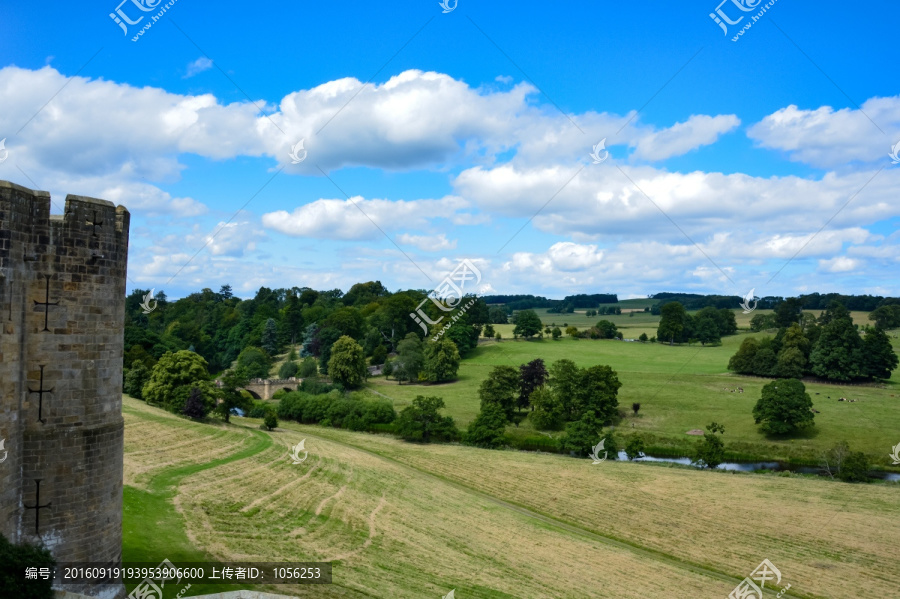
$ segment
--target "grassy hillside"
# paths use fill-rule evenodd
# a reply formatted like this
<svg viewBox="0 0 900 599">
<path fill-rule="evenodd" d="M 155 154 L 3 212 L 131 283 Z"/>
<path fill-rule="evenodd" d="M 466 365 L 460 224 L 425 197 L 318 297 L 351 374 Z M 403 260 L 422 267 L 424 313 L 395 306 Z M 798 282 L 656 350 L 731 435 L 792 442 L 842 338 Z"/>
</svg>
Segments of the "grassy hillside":
<svg viewBox="0 0 900 599">
<path fill-rule="evenodd" d="M 730 449 L 750 455 L 782 460 L 815 461 L 819 452 L 845 439 L 854 448 L 870 454 L 874 463 L 883 467 L 890 466 L 889 453 L 900 427 L 900 388 L 897 371 L 887 385 L 859 386 L 809 383 L 807 389 L 819 414 L 815 415 L 816 428 L 801 438 L 786 440 L 769 438 L 759 432 L 751 414 L 762 388 L 770 379 L 734 375 L 727 370 L 727 363 L 745 337 L 751 332 L 723 338 L 722 346 L 712 347 L 578 339 L 515 341 L 510 336 L 499 343 L 491 341 L 480 346 L 460 365 L 458 381 L 437 385 L 400 385 L 394 380 L 370 379 L 369 388 L 392 399 L 397 409 L 402 409 L 418 394 L 444 397 L 448 413 L 463 427 L 473 420 L 479 411 L 478 387 L 494 365 L 516 366 L 541 357 L 547 364 L 566 357 L 582 367 L 604 363 L 616 370 L 623 385 L 619 392 L 619 405 L 628 412 L 633 401 L 641 403 L 640 417 L 627 419 L 623 424 L 625 434 L 642 433 L 655 436 L 659 445 L 676 445 L 694 442 L 695 438 L 684 435 L 688 430 L 701 429 L 714 420 L 726 426 L 725 440 Z M 641 314 L 632 318 L 622 315 L 608 318 L 638 327 L 629 336 L 640 330 L 639 319 L 657 317 Z M 837 401 L 839 397 L 858 399 L 855 403 Z M 743 387 L 744 393 L 731 393 L 737 387 Z"/>
<path fill-rule="evenodd" d="M 852 485 L 802 478 L 702 472 L 638 464 L 605 462 L 600 465 L 555 455 L 489 451 L 456 446 L 421 446 L 373 435 L 289 424 L 271 433 L 256 430 L 257 422 L 238 418 L 234 425 L 194 424 L 125 397 L 126 463 L 125 560 L 185 560 L 192 555 L 208 555 L 218 559 L 271 561 L 334 560 L 334 585 L 269 589 L 305 597 L 441 597 L 454 588 L 459 598 L 572 597 L 662 598 L 675 596 L 724 597 L 765 558 L 772 560 L 792 587 L 786 597 L 889 597 L 900 584 L 900 566 L 893 556 L 899 528 L 898 485 Z M 305 438 L 310 457 L 301 465 L 291 464 L 287 447 Z"/>
</svg>

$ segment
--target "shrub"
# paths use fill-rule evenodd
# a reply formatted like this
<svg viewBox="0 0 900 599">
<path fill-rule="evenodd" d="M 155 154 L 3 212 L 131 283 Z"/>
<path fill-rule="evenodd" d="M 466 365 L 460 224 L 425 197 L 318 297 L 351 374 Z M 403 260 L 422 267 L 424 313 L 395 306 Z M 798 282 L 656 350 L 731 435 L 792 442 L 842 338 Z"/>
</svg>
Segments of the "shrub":
<svg viewBox="0 0 900 599">
<path fill-rule="evenodd" d="M 560 444 L 563 450 L 578 456 L 589 456 L 596 445 L 603 441 L 603 447 L 601 451 L 605 452 L 608 458 L 615 460 L 618 456 L 618 446 L 617 441 L 611 431 L 604 434 L 602 430 L 600 421 L 590 412 L 586 412 L 580 420 L 569 423 L 566 427 L 566 433 Z"/>
<path fill-rule="evenodd" d="M 298 376 L 305 379 L 311 377 L 315 377 L 318 373 L 318 369 L 315 358 L 310 356 L 305 358 L 299 365 Z"/>
<path fill-rule="evenodd" d="M 629 460 L 633 460 L 642 456 L 645 449 L 645 443 L 642 437 L 638 436 L 631 437 L 626 445 L 625 450 L 627 456 Z"/>
<path fill-rule="evenodd" d="M 56 566 L 56 562 L 48 549 L 26 543 L 16 545 L 11 543 L 4 535 L 0 534 L 0 589 L 5 597 L 20 599 L 54 599 L 55 593 L 51 587 L 53 580 L 44 580 L 40 578 L 36 580 L 26 580 L 22 577 L 26 567 L 48 567 L 52 569 Z"/>
<path fill-rule="evenodd" d="M 506 414 L 498 404 L 490 403 L 484 405 L 476 418 L 470 425 L 463 439 L 464 444 L 493 449 L 501 447 L 504 442 L 503 438 L 507 422 Z"/>
<path fill-rule="evenodd" d="M 716 432 L 724 435 L 724 426 L 718 424 L 714 422 L 706 427 L 708 432 L 704 434 L 704 440 L 697 445 L 694 457 L 692 462 L 703 467 L 712 468 L 716 467 L 724 461 L 724 444 L 720 437 L 716 436 Z"/>
<path fill-rule="evenodd" d="M 648 337 L 646 333 L 641 333 L 641 335 L 639 337 L 639 341 L 643 342 L 647 342 L 648 341 Z"/>
<path fill-rule="evenodd" d="M 277 415 L 274 409 L 270 407 L 265 411 L 264 418 L 264 424 L 267 430 L 274 430 L 278 425 Z"/>
<path fill-rule="evenodd" d="M 383 345 L 379 345 L 375 347 L 372 353 L 371 360 L 371 365 L 380 365 L 384 364 L 387 357 L 387 349 Z"/>
<path fill-rule="evenodd" d="M 393 374 L 394 368 L 392 360 L 386 360 L 382 369 L 382 372 L 385 378 L 389 378 Z"/>
<path fill-rule="evenodd" d="M 252 418 L 264 418 L 267 411 L 271 409 L 265 402 L 261 401 L 255 401 L 250 409 L 247 414 L 247 417 Z"/>
<path fill-rule="evenodd" d="M 867 456 L 861 452 L 851 452 L 845 459 L 838 477 L 845 482 L 868 482 L 868 476 L 869 464 Z"/>
<path fill-rule="evenodd" d="M 299 371 L 299 367 L 296 362 L 289 361 L 284 363 L 279 367 L 278 374 L 278 378 L 283 379 L 288 379 L 296 376 L 298 371 Z"/>
</svg>

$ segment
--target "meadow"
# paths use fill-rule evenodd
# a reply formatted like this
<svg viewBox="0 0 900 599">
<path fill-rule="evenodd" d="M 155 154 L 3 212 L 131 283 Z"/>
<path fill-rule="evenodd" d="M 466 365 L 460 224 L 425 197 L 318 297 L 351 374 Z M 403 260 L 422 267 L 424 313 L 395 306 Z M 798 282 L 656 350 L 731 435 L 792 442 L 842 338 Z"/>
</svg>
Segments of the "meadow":
<svg viewBox="0 0 900 599">
<path fill-rule="evenodd" d="M 463 428 L 475 418 L 480 408 L 477 388 L 495 365 L 518 366 L 540 357 L 548 364 L 566 357 L 582 367 L 600 364 L 612 366 L 622 383 L 618 398 L 620 407 L 630 414 L 632 402 L 641 403 L 638 417 L 626 417 L 618 427 L 620 435 L 643 434 L 658 451 L 674 454 L 688 452 L 697 439 L 684 433 L 717 422 L 726 425 L 724 440 L 732 458 L 761 459 L 816 464 L 820 453 L 845 439 L 853 449 L 868 453 L 874 466 L 891 470 L 890 449 L 900 441 L 900 387 L 896 370 L 891 380 L 879 385 L 842 385 L 808 382 L 806 387 L 818 412 L 813 429 L 800 436 L 788 439 L 771 438 L 759 432 L 751 413 L 768 379 L 738 375 L 728 372 L 727 363 L 747 335 L 763 336 L 768 333 L 749 333 L 750 316 L 736 310 L 740 334 L 724 337 L 720 346 L 684 345 L 564 338 L 534 340 L 512 339 L 512 325 L 494 325 L 504 336 L 500 342 L 484 340 L 460 365 L 457 381 L 433 385 L 404 384 L 378 377 L 370 379 L 367 388 L 391 400 L 398 411 L 407 405 L 418 395 L 434 395 L 444 398 L 447 413 Z M 638 312 L 632 317 L 626 315 L 581 317 L 586 324 L 605 318 L 616 323 L 627 339 L 638 337 L 642 331 L 655 336 L 659 316 Z M 572 315 L 546 314 L 544 310 L 539 314 L 545 324 L 566 322 L 584 328 Z M 518 428 L 509 426 L 510 435 L 523 435 L 533 431 L 527 418 Z M 869 323 L 866 312 L 853 312 L 856 324 Z M 857 399 L 854 403 L 837 401 L 841 397 Z M 894 347 L 900 349 L 894 330 Z M 730 391 L 742 387 L 743 393 Z"/>
<path fill-rule="evenodd" d="M 900 565 L 894 555 L 900 526 L 897 484 L 853 485 L 799 476 L 732 474 L 607 461 L 602 464 L 551 454 L 483 450 L 455 445 L 418 446 L 384 436 L 284 423 L 273 432 L 260 431 L 258 420 L 236 418 L 234 423 L 193 423 L 125 396 L 123 411 L 126 422 L 125 560 L 172 561 L 195 559 L 334 562 L 334 584 L 326 586 L 277 586 L 266 590 L 304 597 L 442 597 L 452 589 L 460 599 L 531 597 L 724 597 L 766 557 L 784 574 L 780 587 L 792 585 L 784 597 L 887 597 L 900 588 Z M 309 459 L 295 466 L 288 457 L 288 447 L 305 438 Z M 211 591 L 194 587 L 187 596 Z"/>
</svg>

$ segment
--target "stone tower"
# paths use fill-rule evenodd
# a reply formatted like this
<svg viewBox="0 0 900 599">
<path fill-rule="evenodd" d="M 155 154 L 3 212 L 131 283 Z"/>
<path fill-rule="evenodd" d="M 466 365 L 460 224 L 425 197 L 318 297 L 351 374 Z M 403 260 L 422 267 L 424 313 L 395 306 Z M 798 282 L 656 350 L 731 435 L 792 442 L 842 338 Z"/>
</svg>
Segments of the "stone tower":
<svg viewBox="0 0 900 599">
<path fill-rule="evenodd" d="M 128 211 L 107 201 L 72 195 L 66 197 L 64 216 L 50 215 L 50 194 L 0 180 L 0 438 L 5 445 L 0 454 L 0 531 L 11 541 L 41 542 L 59 562 L 95 562 L 113 565 L 121 562 L 123 481 L 122 363 L 126 267 L 130 218 Z M 79 588 L 68 586 L 64 590 L 110 599 L 119 599 L 125 595 L 123 585 L 86 585 Z"/>
</svg>

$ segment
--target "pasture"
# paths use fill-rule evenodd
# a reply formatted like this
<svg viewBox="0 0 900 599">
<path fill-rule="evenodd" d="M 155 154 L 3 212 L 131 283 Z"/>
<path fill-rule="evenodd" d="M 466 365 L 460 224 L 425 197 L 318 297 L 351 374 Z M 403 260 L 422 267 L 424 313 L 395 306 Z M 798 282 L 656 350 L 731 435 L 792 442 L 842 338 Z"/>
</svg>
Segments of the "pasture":
<svg viewBox="0 0 900 599">
<path fill-rule="evenodd" d="M 751 412 L 767 379 L 735 375 L 727 370 L 728 361 L 747 335 L 763 336 L 767 333 L 740 332 L 723 338 L 722 346 L 674 345 L 570 338 L 533 340 L 512 340 L 511 325 L 495 325 L 497 329 L 510 328 L 501 342 L 485 341 L 460 364 L 458 381 L 433 385 L 403 384 L 380 377 L 370 379 L 367 388 L 391 399 L 398 410 L 409 404 L 416 395 L 435 395 L 444 398 L 449 413 L 462 428 L 474 419 L 480 408 L 477 388 L 495 365 L 518 366 L 540 357 L 548 364 L 565 357 L 582 367 L 600 364 L 612 366 L 623 385 L 619 392 L 619 407 L 629 412 L 632 402 L 642 403 L 638 418 L 627 417 L 619 426 L 621 434 L 643 433 L 653 445 L 677 451 L 692 445 L 696 438 L 685 435 L 686 431 L 703 428 L 713 420 L 726 426 L 725 440 L 728 450 L 747 457 L 815 463 L 820 452 L 845 439 L 854 449 L 868 453 L 874 466 L 890 467 L 890 448 L 900 441 L 900 388 L 897 370 L 888 384 L 867 386 L 808 383 L 806 388 L 819 412 L 815 417 L 816 427 L 801 437 L 786 440 L 768 437 L 757 430 Z M 630 337 L 636 337 L 643 331 L 655 335 L 658 318 L 649 314 L 623 315 L 602 317 L 613 321 Z M 528 419 L 517 429 L 510 427 L 511 434 L 521 434 L 531 428 Z M 749 327 L 749 316 L 737 311 L 739 327 Z M 857 324 L 868 323 L 867 313 L 854 312 Z M 841 397 L 857 399 L 854 403 L 836 401 Z M 896 350 L 900 347 L 897 338 L 892 339 Z M 743 387 L 743 393 L 729 391 Z M 559 325 L 560 315 L 552 315 Z"/>
<path fill-rule="evenodd" d="M 421 446 L 381 436 L 285 423 L 272 433 L 258 430 L 259 421 L 237 418 L 232 425 L 194 423 L 124 398 L 126 426 L 125 560 L 183 560 L 201 555 L 220 560 L 295 561 L 334 561 L 333 586 L 281 586 L 267 590 L 305 597 L 345 598 L 380 597 L 402 598 L 441 597 L 453 589 L 459 599 L 531 597 L 724 597 L 766 557 L 781 570 L 788 597 L 887 597 L 900 586 L 900 566 L 894 557 L 900 512 L 896 485 L 852 485 L 800 477 L 730 474 L 607 461 L 602 464 L 550 454 L 482 450 L 454 445 Z M 287 448 L 305 438 L 310 457 L 300 465 L 291 464 Z"/>
</svg>

